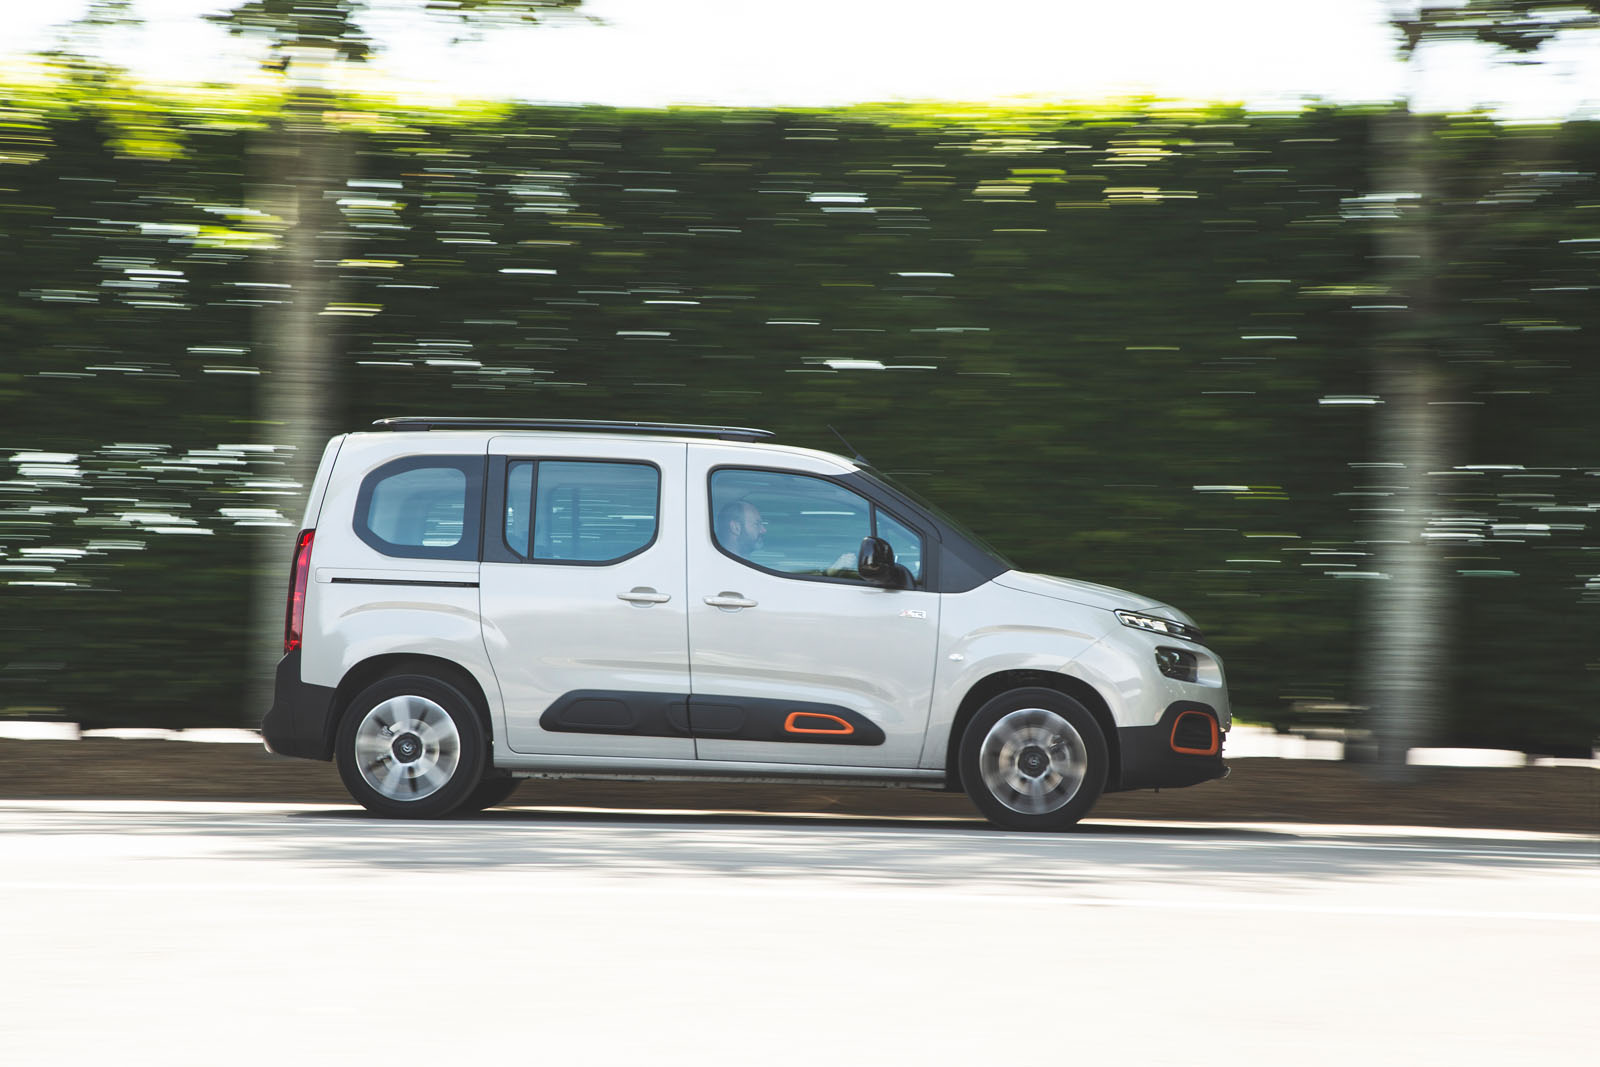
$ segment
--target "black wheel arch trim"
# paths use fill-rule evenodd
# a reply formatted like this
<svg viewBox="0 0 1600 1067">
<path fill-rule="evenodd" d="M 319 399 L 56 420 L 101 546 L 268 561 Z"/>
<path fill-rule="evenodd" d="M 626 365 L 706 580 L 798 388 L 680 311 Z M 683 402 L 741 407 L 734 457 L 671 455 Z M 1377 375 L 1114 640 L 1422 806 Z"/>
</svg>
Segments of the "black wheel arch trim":
<svg viewBox="0 0 1600 1067">
<path fill-rule="evenodd" d="M 413 673 L 433 678 L 459 689 L 479 715 L 486 737 L 493 738 L 489 706 L 483 687 L 470 671 L 449 660 L 415 653 L 394 653 L 369 658 L 350 668 L 335 688 L 301 681 L 301 649 L 297 649 L 284 656 L 277 667 L 273 705 L 262 719 L 262 736 L 268 749 L 277 754 L 328 761 L 333 759 L 338 724 L 353 698 L 383 677 Z"/>
<path fill-rule="evenodd" d="M 1107 704 L 1093 686 L 1073 676 L 1045 670 L 1014 670 L 996 673 L 980 680 L 967 691 L 959 705 L 946 741 L 946 790 L 954 792 L 964 792 L 960 771 L 959 753 L 962 737 L 969 722 L 989 700 L 1013 689 L 1037 687 L 1053 689 L 1076 700 L 1090 712 L 1104 737 L 1109 757 L 1105 792 L 1116 791 L 1122 763 L 1119 732 Z"/>
</svg>

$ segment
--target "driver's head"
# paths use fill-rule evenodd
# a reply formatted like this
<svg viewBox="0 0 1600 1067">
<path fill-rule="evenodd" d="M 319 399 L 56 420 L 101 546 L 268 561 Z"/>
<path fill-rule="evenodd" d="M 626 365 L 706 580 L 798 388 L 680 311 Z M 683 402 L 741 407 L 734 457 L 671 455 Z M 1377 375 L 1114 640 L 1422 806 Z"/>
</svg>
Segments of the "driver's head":
<svg viewBox="0 0 1600 1067">
<path fill-rule="evenodd" d="M 747 501 L 737 500 L 723 506 L 718 517 L 718 534 L 723 545 L 737 554 L 744 555 L 762 547 L 766 525 L 762 519 L 759 509 Z"/>
</svg>

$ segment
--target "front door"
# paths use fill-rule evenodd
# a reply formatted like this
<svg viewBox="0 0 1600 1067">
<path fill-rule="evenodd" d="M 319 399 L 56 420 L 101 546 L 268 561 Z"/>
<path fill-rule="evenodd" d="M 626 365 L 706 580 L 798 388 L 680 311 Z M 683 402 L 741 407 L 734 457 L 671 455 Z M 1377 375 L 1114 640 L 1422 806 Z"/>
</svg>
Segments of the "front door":
<svg viewBox="0 0 1600 1067">
<path fill-rule="evenodd" d="M 921 751 L 931 699 L 939 620 L 939 595 L 926 591 L 923 576 L 926 535 L 876 503 L 828 478 L 819 461 L 785 457 L 803 469 L 779 470 L 752 465 L 750 451 L 698 444 L 691 446 L 688 485 L 688 613 L 692 690 L 690 716 L 700 760 L 876 767 L 915 768 Z M 860 540 L 871 533 L 890 542 L 909 588 L 887 588 L 868 583 L 855 572 Z"/>
<path fill-rule="evenodd" d="M 689 684 L 685 609 L 684 488 L 685 444 L 587 438 L 566 443 L 543 435 L 538 440 L 510 437 L 492 439 L 481 582 L 481 606 L 487 651 L 504 697 L 509 748 L 518 753 L 694 759 L 687 715 Z"/>
</svg>

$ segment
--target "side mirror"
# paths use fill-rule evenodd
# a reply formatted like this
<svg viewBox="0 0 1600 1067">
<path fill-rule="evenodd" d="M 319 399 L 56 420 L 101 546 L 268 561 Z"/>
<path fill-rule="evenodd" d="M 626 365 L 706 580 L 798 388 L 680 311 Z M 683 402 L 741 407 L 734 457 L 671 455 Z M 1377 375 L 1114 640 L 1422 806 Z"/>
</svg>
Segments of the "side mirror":
<svg viewBox="0 0 1600 1067">
<path fill-rule="evenodd" d="M 858 552 L 857 571 L 862 578 L 875 583 L 897 587 L 899 583 L 899 569 L 895 564 L 893 549 L 888 542 L 880 538 L 870 536 L 863 538 Z"/>
</svg>

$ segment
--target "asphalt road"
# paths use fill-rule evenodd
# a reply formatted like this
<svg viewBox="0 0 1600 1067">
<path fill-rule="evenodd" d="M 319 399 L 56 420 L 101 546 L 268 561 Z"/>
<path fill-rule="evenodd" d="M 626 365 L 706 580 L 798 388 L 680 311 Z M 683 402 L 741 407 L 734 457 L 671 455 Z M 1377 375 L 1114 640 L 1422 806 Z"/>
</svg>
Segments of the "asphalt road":
<svg viewBox="0 0 1600 1067">
<path fill-rule="evenodd" d="M 444 824 L 380 822 L 339 807 L 100 801 L 13 801 L 0 803 L 0 1056 L 11 1065 L 441 1064 L 549 1062 L 643 1064 L 1592 1064 L 1594 1007 L 1600 990 L 1600 839 L 1554 835 L 1301 826 L 1092 823 L 1070 836 L 1002 834 L 976 822 L 513 809 Z"/>
</svg>

